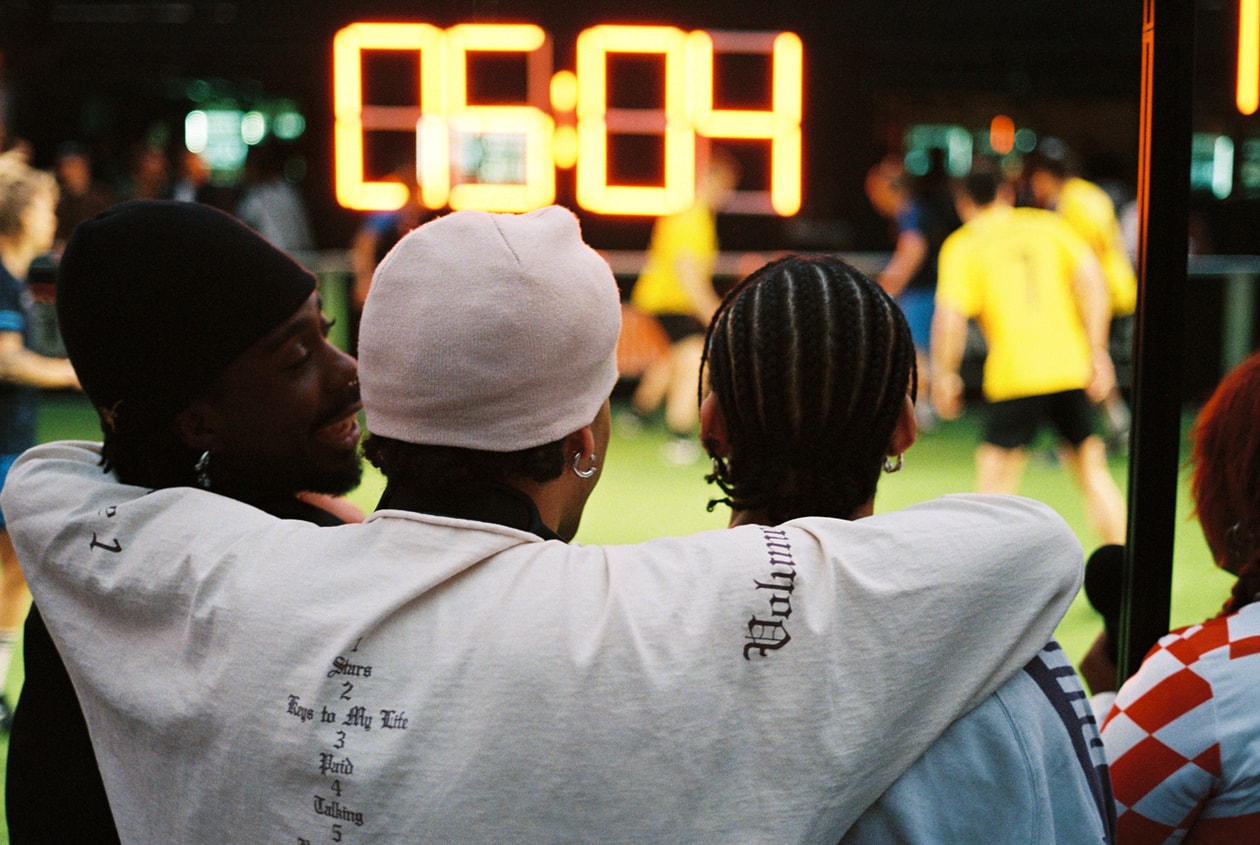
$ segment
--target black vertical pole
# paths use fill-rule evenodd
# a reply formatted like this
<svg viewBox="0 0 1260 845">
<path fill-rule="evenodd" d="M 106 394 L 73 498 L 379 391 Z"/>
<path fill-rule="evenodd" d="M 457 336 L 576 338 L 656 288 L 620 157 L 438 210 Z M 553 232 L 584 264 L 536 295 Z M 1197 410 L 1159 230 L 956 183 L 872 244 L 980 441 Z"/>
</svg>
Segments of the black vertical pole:
<svg viewBox="0 0 1260 845">
<path fill-rule="evenodd" d="M 1187 274 L 1189 182 L 1191 138 L 1195 11 L 1195 0 L 1144 0 L 1140 145 L 1137 199 L 1140 224 L 1137 268 L 1139 283 L 1135 339 L 1134 414 L 1129 470 L 1129 517 L 1123 581 L 1118 669 L 1121 681 L 1132 674 L 1149 648 L 1168 630 L 1180 445 L 1181 387 L 1184 298 Z"/>
</svg>

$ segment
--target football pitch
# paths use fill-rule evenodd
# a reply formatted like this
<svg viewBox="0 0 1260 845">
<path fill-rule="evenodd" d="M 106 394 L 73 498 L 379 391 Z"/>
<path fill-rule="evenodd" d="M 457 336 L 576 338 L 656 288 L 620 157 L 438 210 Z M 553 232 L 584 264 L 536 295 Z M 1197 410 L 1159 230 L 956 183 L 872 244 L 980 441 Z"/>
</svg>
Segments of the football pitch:
<svg viewBox="0 0 1260 845">
<path fill-rule="evenodd" d="M 599 484 L 588 503 L 576 541 L 591 544 L 614 544 L 725 527 L 727 512 L 723 506 L 707 513 L 706 504 L 718 491 L 703 481 L 709 467 L 706 459 L 680 466 L 663 459 L 664 434 L 659 426 L 630 431 L 618 421 L 620 407 L 615 401 L 612 439 Z M 899 474 L 882 476 L 875 511 L 887 511 L 952 492 L 970 491 L 974 476 L 972 460 L 979 424 L 973 413 L 956 422 L 943 424 L 926 434 L 906 453 L 905 467 Z M 1198 525 L 1192 520 L 1184 469 L 1179 484 L 1171 616 L 1171 627 L 1189 624 L 1216 614 L 1227 595 L 1232 579 L 1214 568 Z M 1099 543 L 1090 533 L 1084 509 L 1066 471 L 1057 465 L 1048 438 L 1033 450 L 1020 493 L 1050 504 L 1074 528 L 1087 556 Z M 85 398 L 77 394 L 47 393 L 40 408 L 39 436 L 42 441 L 61 439 L 100 439 L 96 418 Z M 1082 594 L 1077 598 L 1058 629 L 1058 638 L 1074 664 L 1078 662 L 1102 626 Z M 384 483 L 374 469 L 367 466 L 362 484 L 349 497 L 367 512 L 373 509 Z M 16 701 L 23 671 L 19 653 L 10 672 L 6 693 L 10 701 Z M 1127 465 L 1124 456 L 1113 456 L 1109 465 L 1122 490 L 1127 486 Z M 0 737 L 0 762 L 7 760 L 7 737 Z M 8 835 L 0 813 L 0 845 L 7 845 Z M 1182 427 L 1189 427 L 1189 408 Z"/>
</svg>

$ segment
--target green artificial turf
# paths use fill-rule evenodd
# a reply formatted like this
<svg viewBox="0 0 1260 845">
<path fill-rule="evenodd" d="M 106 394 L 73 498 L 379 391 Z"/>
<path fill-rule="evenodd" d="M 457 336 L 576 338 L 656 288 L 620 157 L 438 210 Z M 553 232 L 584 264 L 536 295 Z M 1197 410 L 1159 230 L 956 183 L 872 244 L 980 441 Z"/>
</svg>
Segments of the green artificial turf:
<svg viewBox="0 0 1260 845">
<path fill-rule="evenodd" d="M 586 508 L 577 540 L 584 543 L 628 543 L 655 536 L 676 535 L 725 526 L 727 515 L 723 507 L 710 514 L 704 506 L 715 490 L 703 482 L 707 460 L 679 467 L 663 460 L 664 433 L 657 424 L 631 434 L 620 422 L 620 403 L 614 406 L 613 436 L 599 483 Z M 903 472 L 883 477 L 876 502 L 876 511 L 890 510 L 947 493 L 971 490 L 974 476 L 972 458 L 977 435 L 977 419 L 970 416 L 925 433 L 906 455 Z M 1228 592 L 1231 579 L 1214 568 L 1197 525 L 1190 518 L 1184 472 L 1179 494 L 1171 614 L 1173 628 L 1215 615 Z M 1082 503 L 1065 471 L 1056 464 L 1048 440 L 1033 450 L 1021 493 L 1049 503 L 1074 528 L 1087 554 L 1099 543 L 1089 532 Z M 71 438 L 98 439 L 96 419 L 85 399 L 77 394 L 54 393 L 46 395 L 41 406 L 39 436 L 42 441 Z M 1076 600 L 1058 629 L 1058 637 L 1073 663 L 1077 663 L 1102 626 L 1082 595 Z M 384 484 L 377 472 L 368 466 L 362 484 L 348 497 L 366 511 L 372 510 Z M 10 671 L 7 696 L 13 701 L 21 684 L 22 666 L 19 654 Z M 1125 458 L 1113 456 L 1110 467 L 1123 490 L 1128 478 Z M 7 739 L 0 737 L 0 763 L 7 759 Z M 0 845 L 7 845 L 8 835 L 0 814 Z"/>
</svg>

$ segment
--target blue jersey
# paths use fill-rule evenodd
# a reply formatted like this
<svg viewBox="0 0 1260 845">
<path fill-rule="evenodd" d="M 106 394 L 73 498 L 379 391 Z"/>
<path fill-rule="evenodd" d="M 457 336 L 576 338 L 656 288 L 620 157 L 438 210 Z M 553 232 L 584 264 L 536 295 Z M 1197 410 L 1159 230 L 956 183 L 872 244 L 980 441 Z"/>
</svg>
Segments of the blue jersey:
<svg viewBox="0 0 1260 845">
<path fill-rule="evenodd" d="M 22 452 L 34 444 L 38 391 L 31 386 L 0 382 L 0 455 L 10 455 Z M 31 324 L 29 317 L 30 294 L 27 286 L 13 275 L 0 263 L 0 331 L 21 333 L 24 345 L 30 346 Z"/>
<path fill-rule="evenodd" d="M 926 243 L 927 251 L 922 262 L 907 283 L 906 290 L 935 291 L 937 280 L 939 251 L 944 241 L 960 224 L 952 205 L 952 199 L 945 201 L 935 193 L 917 197 L 902 206 L 896 217 L 898 233 L 913 232 L 921 236 Z"/>
</svg>

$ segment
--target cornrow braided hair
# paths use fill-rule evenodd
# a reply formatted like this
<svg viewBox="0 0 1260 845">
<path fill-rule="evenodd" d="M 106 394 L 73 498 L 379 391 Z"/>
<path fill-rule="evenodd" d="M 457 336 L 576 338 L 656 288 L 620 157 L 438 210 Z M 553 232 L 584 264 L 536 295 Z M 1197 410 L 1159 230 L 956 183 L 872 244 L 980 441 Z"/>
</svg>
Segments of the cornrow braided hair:
<svg viewBox="0 0 1260 845">
<path fill-rule="evenodd" d="M 843 260 L 827 255 L 794 255 L 767 264 L 734 287 L 724 299 L 708 329 L 702 365 L 725 418 L 730 450 L 729 461 L 717 461 L 708 481 L 716 483 L 727 497 L 710 501 L 709 509 L 723 502 L 738 510 L 761 509 L 776 523 L 801 516 L 820 515 L 847 518 L 873 497 L 888 446 L 906 396 L 917 393 L 917 373 L 911 333 L 899 307 L 879 286 Z"/>
</svg>

